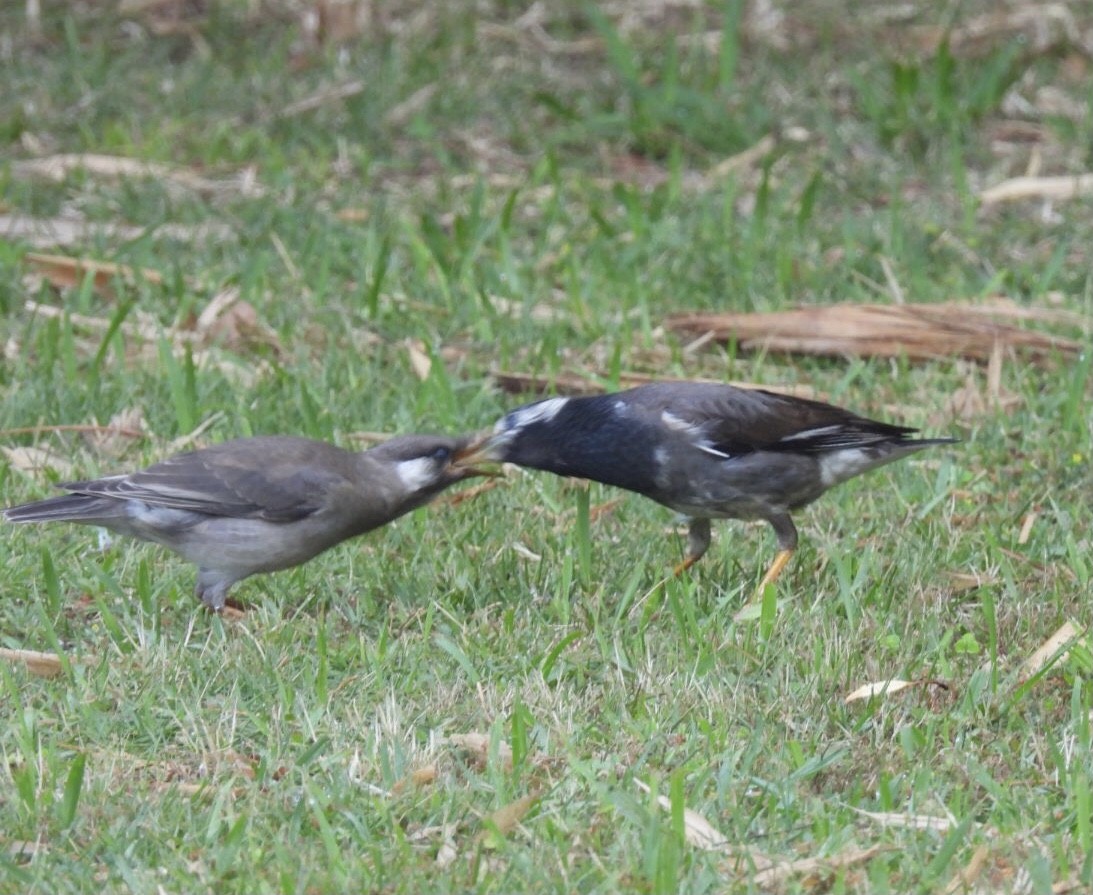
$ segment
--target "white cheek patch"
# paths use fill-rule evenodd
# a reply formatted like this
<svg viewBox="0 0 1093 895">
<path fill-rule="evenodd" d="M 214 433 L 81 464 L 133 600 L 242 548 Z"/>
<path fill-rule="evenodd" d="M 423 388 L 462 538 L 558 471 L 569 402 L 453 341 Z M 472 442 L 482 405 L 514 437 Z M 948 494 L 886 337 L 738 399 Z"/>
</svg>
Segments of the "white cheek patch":
<svg viewBox="0 0 1093 895">
<path fill-rule="evenodd" d="M 506 417 L 499 425 L 506 429 L 520 429 L 535 423 L 545 423 L 553 420 L 569 401 L 569 398 L 561 397 L 554 397 L 513 412 Z"/>
<path fill-rule="evenodd" d="M 415 459 L 401 461 L 395 465 L 396 474 L 404 486 L 411 492 L 415 492 L 431 486 L 437 481 L 436 466 L 435 462 L 428 458 L 413 458 Z"/>
</svg>

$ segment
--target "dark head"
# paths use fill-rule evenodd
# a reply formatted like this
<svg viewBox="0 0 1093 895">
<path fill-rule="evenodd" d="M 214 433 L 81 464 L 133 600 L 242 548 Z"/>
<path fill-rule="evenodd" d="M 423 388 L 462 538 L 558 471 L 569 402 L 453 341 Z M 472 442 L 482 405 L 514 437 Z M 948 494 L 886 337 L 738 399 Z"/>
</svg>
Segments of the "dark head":
<svg viewBox="0 0 1093 895">
<path fill-rule="evenodd" d="M 460 465 L 458 461 L 466 457 L 472 440 L 470 436 L 454 437 L 423 435 L 407 435 L 393 438 L 367 451 L 364 456 L 390 466 L 408 495 L 427 499 L 453 484 L 467 478 L 494 473 L 479 469 L 468 463 Z"/>
<path fill-rule="evenodd" d="M 464 463 L 486 461 L 507 462 L 528 468 L 592 480 L 642 493 L 647 493 L 655 479 L 655 459 L 658 432 L 643 414 L 635 412 L 622 396 L 617 394 L 579 397 L 556 397 L 526 405 L 510 412 L 497 423 L 494 432 L 470 447 Z"/>
<path fill-rule="evenodd" d="M 492 433 L 479 438 L 469 449 L 462 462 L 509 462 L 527 467 L 554 471 L 555 462 L 559 454 L 560 442 L 567 434 L 565 428 L 554 424 L 555 418 L 572 401 L 568 398 L 556 397 L 529 404 L 513 410 L 498 421 Z"/>
</svg>

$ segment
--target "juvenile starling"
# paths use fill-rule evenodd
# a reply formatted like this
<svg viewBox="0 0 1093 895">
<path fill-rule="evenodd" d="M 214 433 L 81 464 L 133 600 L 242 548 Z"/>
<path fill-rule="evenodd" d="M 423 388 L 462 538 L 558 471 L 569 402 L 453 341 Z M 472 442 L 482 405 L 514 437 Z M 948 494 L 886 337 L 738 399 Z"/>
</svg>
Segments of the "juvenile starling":
<svg viewBox="0 0 1093 895">
<path fill-rule="evenodd" d="M 467 449 L 469 439 L 413 435 L 397 437 L 364 452 L 350 452 L 324 442 L 289 436 L 263 436 L 235 440 L 175 456 L 139 472 L 61 485 L 67 494 L 2 510 L 5 518 L 14 523 L 65 521 L 101 526 L 118 533 L 161 544 L 198 566 L 196 595 L 208 608 L 222 610 L 230 586 L 252 575 L 291 568 L 344 541 L 381 526 L 428 502 L 450 485 L 483 472 L 469 465 L 454 465 Z"/>
<path fill-rule="evenodd" d="M 832 405 L 768 392 L 707 383 L 658 383 L 600 396 L 550 398 L 520 407 L 500 419 L 491 435 L 470 448 L 463 463 L 491 460 L 595 481 L 637 492 L 690 518 L 687 556 L 675 571 L 679 573 L 692 565 L 708 550 L 711 518 L 764 519 L 773 527 L 780 550 L 763 578 L 758 593 L 779 576 L 797 545 L 799 535 L 789 513 L 807 505 L 838 483 L 932 445 L 953 442 L 952 438 L 912 439 L 915 429 L 869 420 Z"/>
</svg>

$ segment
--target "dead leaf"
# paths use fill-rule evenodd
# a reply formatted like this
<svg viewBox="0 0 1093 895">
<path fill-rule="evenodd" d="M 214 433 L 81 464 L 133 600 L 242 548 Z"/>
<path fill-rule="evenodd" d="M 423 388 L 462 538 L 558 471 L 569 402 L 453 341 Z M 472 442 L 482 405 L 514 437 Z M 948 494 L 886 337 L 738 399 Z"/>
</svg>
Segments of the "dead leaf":
<svg viewBox="0 0 1093 895">
<path fill-rule="evenodd" d="M 684 806 L 683 816 L 684 824 L 684 838 L 690 845 L 706 850 L 722 850 L 731 845 L 725 836 L 699 813 Z M 659 793 L 656 798 L 658 805 L 670 813 L 672 809 L 671 799 Z M 639 779 L 635 778 L 634 783 L 643 792 L 647 794 L 652 793 L 650 787 Z"/>
<path fill-rule="evenodd" d="M 17 861 L 29 859 L 40 853 L 45 853 L 49 851 L 49 845 L 41 840 L 33 841 L 13 839 L 0 839 L 0 843 L 8 854 Z"/>
<path fill-rule="evenodd" d="M 60 657 L 56 654 L 27 650 L 0 648 L 0 659 L 25 665 L 30 673 L 40 677 L 53 677 L 61 673 L 63 669 Z"/>
<path fill-rule="evenodd" d="M 589 508 L 589 523 L 595 523 L 609 515 L 625 501 L 625 497 L 619 497 L 605 501 Z"/>
<path fill-rule="evenodd" d="M 562 373 L 552 376 L 545 376 L 526 373 L 499 371 L 491 371 L 491 377 L 503 391 L 513 394 L 553 394 L 565 396 L 579 396 L 605 393 L 609 388 L 604 384 L 608 377 L 604 374 L 589 373 L 584 375 Z M 815 390 L 807 386 L 757 384 L 737 381 L 721 382 L 709 379 L 685 379 L 634 373 L 623 373 L 618 376 L 619 388 L 629 388 L 656 382 L 706 382 L 732 385 L 741 388 L 759 388 L 776 393 L 808 398 L 815 396 Z"/>
<path fill-rule="evenodd" d="M 0 237 L 42 248 L 88 244 L 97 241 L 130 241 L 150 236 L 190 243 L 234 241 L 239 237 L 235 229 L 217 222 L 207 222 L 199 225 L 161 224 L 151 227 L 139 227 L 89 221 L 74 217 L 37 218 L 24 215 L 0 214 Z"/>
<path fill-rule="evenodd" d="M 334 215 L 337 220 L 348 223 L 360 223 L 365 222 L 371 218 L 371 212 L 365 208 L 359 208 L 351 207 L 338 210 Z"/>
<path fill-rule="evenodd" d="M 359 431 L 350 433 L 346 437 L 352 440 L 361 441 L 367 444 L 379 444 L 387 441 L 394 437 L 395 433 L 389 433 L 373 431 Z"/>
<path fill-rule="evenodd" d="M 908 814 L 892 812 L 874 812 L 856 808 L 851 808 L 857 813 L 885 827 L 930 830 L 942 833 L 946 833 L 955 827 L 956 823 L 952 818 L 918 814 Z"/>
<path fill-rule="evenodd" d="M 742 171 L 755 168 L 772 154 L 790 144 L 803 144 L 811 141 L 812 135 L 807 129 L 798 126 L 790 125 L 780 129 L 777 133 L 764 136 L 756 144 L 717 163 L 707 174 L 707 179 L 721 180 L 731 175 L 736 176 Z"/>
<path fill-rule="evenodd" d="M 420 768 L 416 769 L 408 775 L 395 783 L 391 789 L 391 793 L 396 795 L 407 789 L 421 787 L 432 783 L 436 780 L 438 773 L 436 765 L 431 764 Z"/>
<path fill-rule="evenodd" d="M 112 416 L 106 426 L 102 427 L 97 426 L 85 431 L 85 438 L 99 453 L 114 456 L 122 454 L 133 441 L 147 437 L 147 424 L 140 407 L 130 407 L 122 410 Z"/>
<path fill-rule="evenodd" d="M 830 857 L 808 858 L 776 863 L 773 867 L 760 871 L 754 875 L 753 880 L 757 886 L 769 886 L 783 882 L 791 877 L 802 876 L 825 878 L 832 876 L 836 871 L 867 862 L 877 855 L 891 848 L 891 846 L 875 845 L 867 848 L 850 847 Z"/>
<path fill-rule="evenodd" d="M 215 342 L 230 348 L 258 345 L 264 345 L 274 350 L 278 355 L 283 354 L 283 347 L 275 331 L 261 320 L 255 308 L 248 302 L 240 298 L 240 290 L 236 287 L 228 287 L 213 297 L 199 315 L 194 327 L 195 331 L 204 337 L 207 342 Z"/>
<path fill-rule="evenodd" d="M 490 736 L 479 732 L 449 735 L 445 740 L 448 744 L 458 747 L 471 754 L 477 764 L 484 767 L 489 757 L 490 747 Z M 507 770 L 512 769 L 513 756 L 511 748 L 507 742 L 502 741 L 498 743 L 497 756 L 503 768 Z"/>
<path fill-rule="evenodd" d="M 905 689 L 919 685 L 922 682 L 917 682 L 894 679 L 883 681 L 861 685 L 846 696 L 844 701 L 848 703 L 865 699 L 872 699 L 880 696 L 891 695 Z"/>
<path fill-rule="evenodd" d="M 1079 175 L 1061 176 L 1026 176 L 1009 179 L 986 189 L 980 191 L 980 201 L 985 205 L 1032 199 L 1043 199 L 1055 201 L 1063 201 L 1093 195 L 1093 172 Z"/>
<path fill-rule="evenodd" d="M 128 337 L 147 342 L 157 342 L 162 336 L 167 335 L 174 341 L 194 343 L 199 342 L 199 336 L 193 333 L 181 331 L 175 329 L 169 330 L 147 315 L 137 313 L 121 323 L 118 329 Z M 114 325 L 109 318 L 70 313 L 62 308 L 27 300 L 24 304 L 24 308 L 28 313 L 50 319 L 66 319 L 73 327 L 98 333 L 110 331 Z"/>
<path fill-rule="evenodd" d="M 367 86 L 364 80 L 354 80 L 345 83 L 323 87 L 303 99 L 288 104 L 266 116 L 262 116 L 259 121 L 277 120 L 296 116 L 314 111 L 326 105 L 337 103 L 356 95 L 364 92 Z"/>
<path fill-rule="evenodd" d="M 315 19 L 314 40 L 321 45 L 343 45 L 358 39 L 369 26 L 371 18 L 372 4 L 363 0 L 315 0 Z"/>
<path fill-rule="evenodd" d="M 226 357 L 221 353 L 199 347 L 208 339 L 208 334 L 175 327 L 165 327 L 148 314 L 136 311 L 116 328 L 130 338 L 143 344 L 127 353 L 126 360 L 132 363 L 142 363 L 146 360 L 151 361 L 158 357 L 160 340 L 164 338 L 170 340 L 172 352 L 180 358 L 188 352 L 195 366 L 200 369 L 214 368 L 237 383 L 248 388 L 274 369 L 264 359 L 250 364 L 235 356 Z M 50 319 L 63 318 L 75 328 L 96 332 L 108 332 L 115 326 L 108 318 L 69 313 L 65 309 L 26 300 L 23 307 L 30 313 Z M 278 349 L 280 344 L 275 335 L 260 324 L 255 324 L 252 332 L 255 339 Z"/>
<path fill-rule="evenodd" d="M 496 844 L 496 837 L 506 835 L 516 827 L 543 795 L 541 791 L 534 791 L 525 796 L 498 809 L 484 818 L 482 824 L 484 828 L 479 835 L 479 841 L 488 844 Z"/>
<path fill-rule="evenodd" d="M 955 895 L 955 893 L 972 891 L 973 886 L 985 865 L 990 853 L 989 847 L 981 844 L 974 852 L 967 865 L 957 873 L 943 891 L 945 895 Z"/>
<path fill-rule="evenodd" d="M 104 426 L 96 424 L 64 424 L 21 427 L 0 430 L 0 437 L 6 437 L 16 435 L 33 435 L 57 432 L 76 432 L 83 433 L 90 437 L 96 435 L 107 436 L 115 434 L 128 438 L 140 438 L 145 437 L 145 433 L 138 430 L 115 426 L 112 419 L 111 424 Z"/>
<path fill-rule="evenodd" d="M 1061 51 L 1073 46 L 1083 48 L 1083 40 L 1081 31 L 1070 9 L 1063 3 L 1020 4 L 1009 10 L 994 11 L 968 19 L 956 27 L 927 26 L 913 29 L 911 33 L 915 44 L 924 52 L 935 53 L 944 44 L 953 55 L 963 58 L 981 58 L 1005 42 L 1020 40 L 1026 54 L 1042 54 L 1052 51 Z M 908 36 L 903 32 L 903 41 Z"/>
<path fill-rule="evenodd" d="M 712 332 L 718 342 L 736 341 L 740 348 L 777 352 L 843 356 L 876 356 L 933 359 L 961 356 L 985 363 L 997 348 L 1019 350 L 1033 361 L 1046 361 L 1055 354 L 1077 354 L 1082 344 L 1072 339 L 1015 327 L 993 319 L 1013 315 L 1010 309 L 996 303 L 973 305 L 946 304 L 901 306 L 846 304 L 798 308 L 785 311 L 755 313 L 705 312 L 671 315 L 666 321 L 667 328 L 690 337 Z"/>
<path fill-rule="evenodd" d="M 58 255 L 35 253 L 27 253 L 24 258 L 28 265 L 39 272 L 53 285 L 61 289 L 78 287 L 89 274 L 92 278 L 95 288 L 102 293 L 111 294 L 113 281 L 120 280 L 128 282 L 150 282 L 158 285 L 163 282 L 163 275 L 154 269 L 138 268 L 109 262 Z"/>
<path fill-rule="evenodd" d="M 249 174 L 214 180 L 206 178 L 189 170 L 160 163 L 125 157 L 88 153 L 78 154 L 60 154 L 16 161 L 11 165 L 14 176 L 23 178 L 34 177 L 60 182 L 76 171 L 81 171 L 92 177 L 114 180 L 145 178 L 154 180 L 169 188 L 181 188 L 205 195 L 234 191 L 250 195 L 259 194 Z"/>
<path fill-rule="evenodd" d="M 162 164 L 131 158 L 87 153 L 83 154 L 62 154 L 39 158 L 16 161 L 12 165 L 12 171 L 18 177 L 35 176 L 61 182 L 73 171 L 83 171 L 91 175 L 109 178 L 122 178 L 145 177 L 161 181 L 174 179 L 183 182 L 193 180 L 200 183 L 200 179 Z"/>
<path fill-rule="evenodd" d="M 1078 628 L 1074 623 L 1067 621 L 1027 658 L 1022 667 L 1021 674 L 1021 679 L 1026 680 L 1037 674 L 1050 665 L 1064 659 L 1071 646 L 1086 634 L 1085 628 Z"/>
<path fill-rule="evenodd" d="M 980 375 L 972 371 L 967 377 L 964 384 L 956 388 L 946 397 L 943 408 L 929 416 L 930 425 L 944 425 L 954 421 L 972 423 L 989 414 L 1003 412 L 1011 412 L 1023 403 L 1021 396 L 1004 389 L 998 384 L 996 394 L 991 395 L 984 390 Z"/>
<path fill-rule="evenodd" d="M 391 107 L 384 116 L 384 123 L 390 128 L 402 128 L 409 124 L 419 113 L 423 112 L 439 89 L 439 84 L 434 82 L 421 87 L 404 100 Z"/>
<path fill-rule="evenodd" d="M 1017 539 L 1017 545 L 1026 545 L 1031 535 L 1032 530 L 1038 517 L 1038 511 L 1032 510 L 1027 513 L 1022 523 Z"/>
<path fill-rule="evenodd" d="M 953 584 L 951 593 L 963 593 L 996 584 L 1000 581 L 997 577 L 956 571 L 947 571 L 947 575 Z"/>
<path fill-rule="evenodd" d="M 404 343 L 411 368 L 416 376 L 423 381 L 427 380 L 431 372 L 432 360 L 425 349 L 424 343 L 419 340 L 407 339 Z"/>
<path fill-rule="evenodd" d="M 477 485 L 457 491 L 450 492 L 439 500 L 434 502 L 435 505 L 457 506 L 478 497 L 482 494 L 496 488 L 501 481 L 501 477 L 494 477 Z"/>
<path fill-rule="evenodd" d="M 178 453 L 192 448 L 199 449 L 203 446 L 202 437 L 206 432 L 226 417 L 225 412 L 218 410 L 211 414 L 191 431 L 172 440 L 166 447 L 163 452 L 167 456 Z"/>
<path fill-rule="evenodd" d="M 10 447 L 0 446 L 1 450 L 12 467 L 23 472 L 34 473 L 39 473 L 45 470 L 53 470 L 62 478 L 71 478 L 73 471 L 73 464 L 67 459 L 44 448 L 32 446 L 22 446 Z"/>
<path fill-rule="evenodd" d="M 455 825 L 444 825 L 443 840 L 437 852 L 435 860 L 436 865 L 442 869 L 451 865 L 458 857 L 458 851 L 455 846 L 454 839 Z"/>
<path fill-rule="evenodd" d="M 551 305 L 544 302 L 536 303 L 529 307 L 522 301 L 491 294 L 488 298 L 491 308 L 498 314 L 517 319 L 525 317 L 531 320 L 539 322 L 554 322 L 567 316 L 567 312 L 562 308 Z"/>
</svg>

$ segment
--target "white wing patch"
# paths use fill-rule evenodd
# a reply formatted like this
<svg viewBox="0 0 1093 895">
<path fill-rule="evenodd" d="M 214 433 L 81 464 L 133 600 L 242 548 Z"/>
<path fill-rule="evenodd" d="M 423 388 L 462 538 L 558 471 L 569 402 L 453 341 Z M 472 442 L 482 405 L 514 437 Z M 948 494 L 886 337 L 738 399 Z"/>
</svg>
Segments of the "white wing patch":
<svg viewBox="0 0 1093 895">
<path fill-rule="evenodd" d="M 699 427 L 673 414 L 669 411 L 663 411 L 661 415 L 661 421 L 671 430 L 698 434 L 701 431 Z"/>
<path fill-rule="evenodd" d="M 431 459 L 421 457 L 398 462 L 395 467 L 396 472 L 403 485 L 413 493 L 428 487 L 436 482 L 436 463 Z"/>
<path fill-rule="evenodd" d="M 555 418 L 568 402 L 570 398 L 562 397 L 555 397 L 531 405 L 512 412 L 502 420 L 500 427 L 504 429 L 520 429 L 535 423 L 546 423 Z"/>
<path fill-rule="evenodd" d="M 699 442 L 695 444 L 695 447 L 702 451 L 719 458 L 726 459 L 731 459 L 731 455 L 717 449 L 706 443 Z"/>
<path fill-rule="evenodd" d="M 790 442 L 798 440 L 805 440 L 837 432 L 842 427 L 840 423 L 816 428 L 804 430 L 782 438 L 779 442 Z"/>
</svg>

